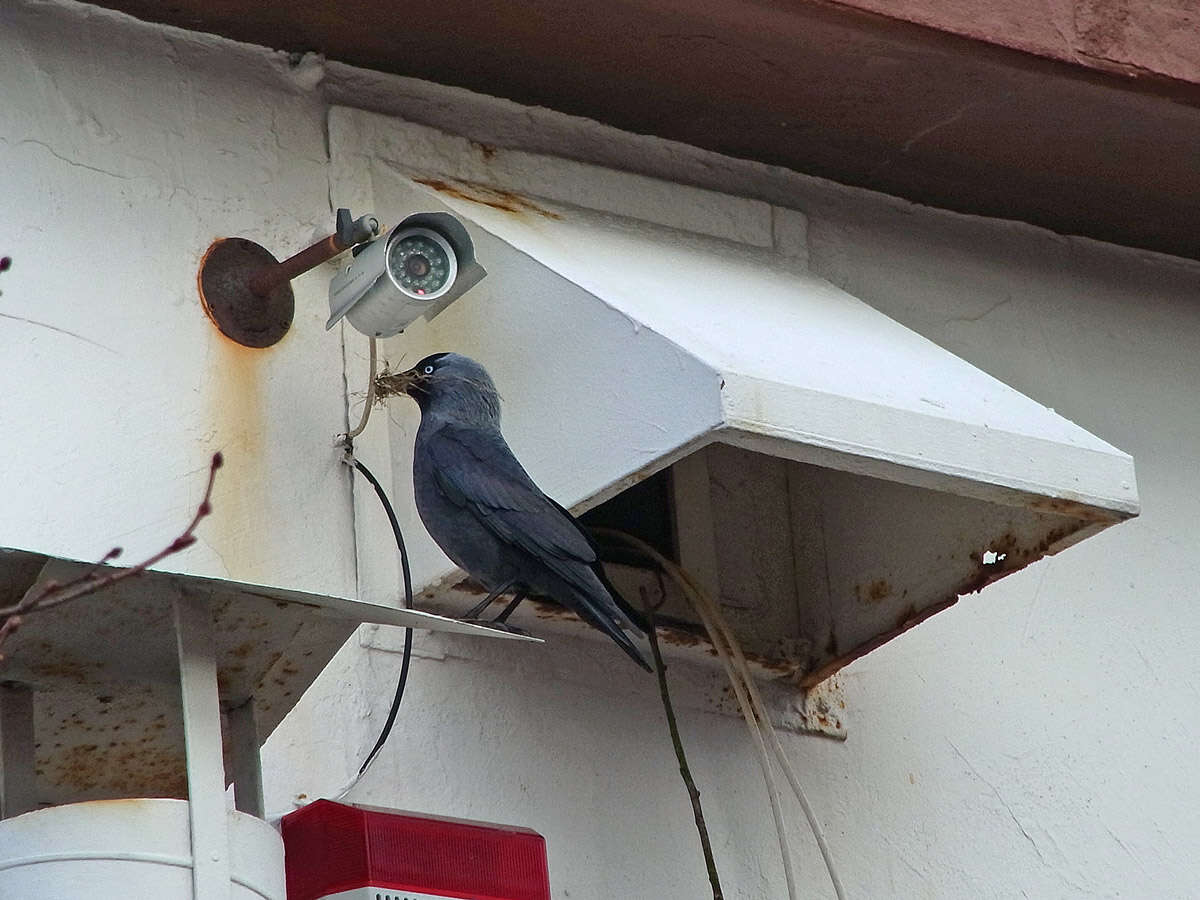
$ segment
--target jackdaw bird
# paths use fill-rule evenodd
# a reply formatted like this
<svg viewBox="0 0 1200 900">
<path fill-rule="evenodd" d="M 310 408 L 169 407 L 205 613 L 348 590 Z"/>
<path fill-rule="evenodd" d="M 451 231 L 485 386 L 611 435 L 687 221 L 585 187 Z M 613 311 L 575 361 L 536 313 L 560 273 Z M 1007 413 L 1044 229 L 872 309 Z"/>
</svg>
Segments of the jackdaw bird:
<svg viewBox="0 0 1200 900">
<path fill-rule="evenodd" d="M 603 573 L 594 541 L 571 514 L 541 491 L 518 462 L 500 432 L 500 399 L 490 375 L 477 361 L 455 353 L 437 353 L 422 359 L 414 368 L 393 377 L 396 385 L 418 403 L 422 415 L 414 447 L 414 484 L 416 505 L 424 526 L 448 557 L 489 591 L 488 596 L 465 616 L 472 620 L 501 595 L 512 592 L 515 597 L 494 621 L 501 625 L 527 595 L 552 597 L 613 639 L 640 667 L 653 671 L 623 627 L 632 626 L 645 631 L 641 619 L 620 596 Z"/>
</svg>

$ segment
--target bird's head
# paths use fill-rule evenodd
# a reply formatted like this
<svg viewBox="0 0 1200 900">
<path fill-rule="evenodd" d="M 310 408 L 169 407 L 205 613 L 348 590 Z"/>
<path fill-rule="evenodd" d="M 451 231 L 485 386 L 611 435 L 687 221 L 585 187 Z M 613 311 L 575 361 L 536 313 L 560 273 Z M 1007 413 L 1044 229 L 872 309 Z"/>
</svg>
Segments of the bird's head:
<svg viewBox="0 0 1200 900">
<path fill-rule="evenodd" d="M 438 353 L 425 357 L 411 369 L 392 377 L 396 386 L 419 404 L 423 415 L 433 414 L 454 421 L 475 424 L 499 424 L 500 409 L 499 396 L 491 377 L 482 365 L 467 357 L 456 353 Z"/>
</svg>

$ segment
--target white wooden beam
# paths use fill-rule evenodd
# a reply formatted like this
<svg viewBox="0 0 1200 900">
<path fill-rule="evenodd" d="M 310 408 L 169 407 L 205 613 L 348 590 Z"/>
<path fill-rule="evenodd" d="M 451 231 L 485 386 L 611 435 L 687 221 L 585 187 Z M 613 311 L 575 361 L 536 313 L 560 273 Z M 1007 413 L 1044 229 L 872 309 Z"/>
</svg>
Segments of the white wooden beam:
<svg viewBox="0 0 1200 900">
<path fill-rule="evenodd" d="M 209 600 L 181 591 L 173 600 L 183 712 L 193 864 L 193 900 L 229 900 L 230 869 L 220 717 L 215 654 Z"/>
<path fill-rule="evenodd" d="M 33 694 L 32 689 L 24 685 L 0 685 L 0 818 L 10 818 L 37 808 Z"/>
<path fill-rule="evenodd" d="M 706 452 L 702 449 L 678 461 L 670 470 L 671 474 L 675 525 L 680 565 L 695 577 L 714 599 L 720 599 L 720 574 L 717 559 L 717 547 L 712 508 L 710 474 Z"/>
<path fill-rule="evenodd" d="M 254 708 L 254 701 L 252 696 L 238 706 L 229 710 L 230 750 L 236 806 L 238 810 L 261 818 L 265 817 L 259 738 Z"/>
</svg>

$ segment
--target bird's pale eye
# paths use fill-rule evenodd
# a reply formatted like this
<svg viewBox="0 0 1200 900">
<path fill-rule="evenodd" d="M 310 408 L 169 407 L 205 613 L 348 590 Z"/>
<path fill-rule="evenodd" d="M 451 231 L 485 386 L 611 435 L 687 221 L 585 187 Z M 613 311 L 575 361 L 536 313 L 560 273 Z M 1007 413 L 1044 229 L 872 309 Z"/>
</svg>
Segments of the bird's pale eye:
<svg viewBox="0 0 1200 900">
<path fill-rule="evenodd" d="M 433 374 L 434 370 L 434 365 L 426 365 L 423 370 L 425 375 L 429 375 Z"/>
</svg>

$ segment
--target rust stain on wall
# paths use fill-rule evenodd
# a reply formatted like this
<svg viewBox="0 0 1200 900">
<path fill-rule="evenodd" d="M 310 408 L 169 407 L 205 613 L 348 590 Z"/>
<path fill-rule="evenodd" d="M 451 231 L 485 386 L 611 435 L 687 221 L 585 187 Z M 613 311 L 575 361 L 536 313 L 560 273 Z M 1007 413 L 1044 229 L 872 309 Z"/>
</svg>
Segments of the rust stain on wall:
<svg viewBox="0 0 1200 900">
<path fill-rule="evenodd" d="M 482 205 L 514 215 L 532 213 L 548 219 L 562 219 L 561 215 L 541 207 L 528 198 L 514 192 L 468 181 L 455 181 L 452 185 L 449 181 L 438 179 L 413 178 L 413 181 L 448 196 Z"/>
<path fill-rule="evenodd" d="M 227 461 L 212 490 L 212 512 L 200 536 L 214 550 L 231 577 L 246 581 L 256 581 L 262 544 L 254 533 L 262 516 L 270 474 L 266 465 L 268 410 L 268 367 L 272 358 L 269 350 L 241 346 L 214 328 L 209 335 L 209 348 L 202 377 L 202 389 L 205 393 L 206 423 L 202 438 L 206 451 L 220 450 Z"/>
<path fill-rule="evenodd" d="M 214 485 L 211 514 L 202 535 L 220 557 L 231 577 L 253 581 L 255 575 L 258 542 L 252 539 L 268 482 L 265 456 L 267 413 L 265 368 L 268 364 L 268 354 L 259 349 L 244 347 L 213 330 L 204 378 L 209 426 L 204 439 L 208 449 L 224 453 L 226 463 Z"/>
<path fill-rule="evenodd" d="M 264 406 L 262 369 L 267 357 L 261 350 L 242 346 L 218 333 L 211 338 L 213 351 L 209 358 L 207 381 L 211 418 L 215 429 L 214 442 L 228 457 L 257 455 L 262 449 L 262 433 Z M 218 484 L 232 480 L 229 472 L 222 472 Z"/>
<path fill-rule="evenodd" d="M 869 582 L 865 587 L 860 584 L 855 584 L 855 593 L 858 601 L 876 605 L 892 594 L 892 586 L 887 579 L 880 578 Z"/>
</svg>

